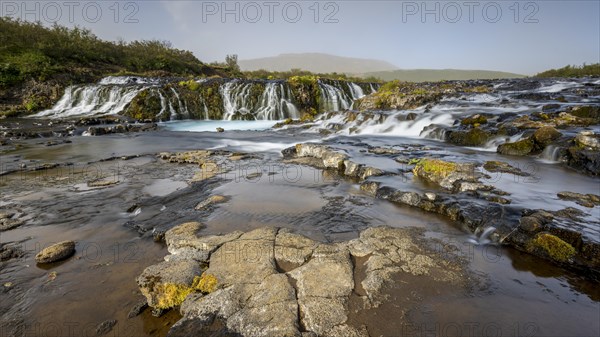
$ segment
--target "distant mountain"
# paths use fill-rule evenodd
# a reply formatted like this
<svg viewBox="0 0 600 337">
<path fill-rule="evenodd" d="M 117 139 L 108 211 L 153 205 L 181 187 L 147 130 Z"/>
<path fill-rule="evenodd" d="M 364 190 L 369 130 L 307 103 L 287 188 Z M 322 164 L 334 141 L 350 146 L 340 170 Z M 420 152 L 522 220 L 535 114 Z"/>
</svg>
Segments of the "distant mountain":
<svg viewBox="0 0 600 337">
<path fill-rule="evenodd" d="M 399 70 L 371 72 L 365 72 L 358 75 L 362 77 L 374 77 L 379 78 L 385 81 L 397 80 L 413 82 L 435 81 L 446 80 L 459 80 L 482 79 L 522 78 L 527 76 L 524 75 L 506 72 L 481 70 L 433 69 L 412 69 L 408 70 L 400 69 Z"/>
<path fill-rule="evenodd" d="M 362 73 L 395 70 L 399 68 L 387 62 L 379 60 L 344 57 L 319 53 L 299 53 L 297 54 L 282 54 L 278 56 L 245 60 L 241 60 L 237 63 L 243 71 L 250 71 L 262 69 L 272 71 L 288 71 L 292 69 L 300 69 L 318 73 Z"/>
</svg>

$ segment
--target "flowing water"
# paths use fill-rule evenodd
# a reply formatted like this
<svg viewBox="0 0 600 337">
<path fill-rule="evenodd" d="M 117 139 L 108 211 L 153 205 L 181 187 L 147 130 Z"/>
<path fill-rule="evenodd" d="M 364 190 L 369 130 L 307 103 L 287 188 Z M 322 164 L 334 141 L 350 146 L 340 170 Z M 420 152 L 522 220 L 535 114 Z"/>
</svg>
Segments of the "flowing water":
<svg viewBox="0 0 600 337">
<path fill-rule="evenodd" d="M 180 88 L 175 80 L 164 80 L 124 76 L 122 77 L 107 77 L 95 84 L 69 86 L 60 100 L 52 108 L 34 115 L 38 117 L 61 118 L 99 116 L 115 114 L 122 114 L 137 96 L 145 92 L 147 96 L 157 97 L 161 109 L 155 113 L 162 121 L 191 118 L 189 104 L 179 92 Z M 283 120 L 287 118 L 295 119 L 301 117 L 289 85 L 283 81 L 258 81 L 231 79 L 219 84 L 218 91 L 222 102 L 223 120 L 243 119 L 262 120 Z M 334 111 L 351 108 L 353 101 L 375 91 L 377 85 L 369 84 L 367 92 L 356 83 L 343 81 L 319 80 L 318 85 L 321 97 L 321 110 Z M 202 93 L 198 92 L 192 96 L 200 101 L 203 119 L 210 120 L 206 98 Z M 205 80 L 197 80 L 198 86 L 209 86 L 213 82 Z"/>
<path fill-rule="evenodd" d="M 470 274 L 480 282 L 469 291 L 447 294 L 431 288 L 432 296 L 407 309 L 409 321 L 394 320 L 394 303 L 402 303 L 406 290 L 399 286 L 389 295 L 399 300 L 362 318 L 378 335 L 499 336 L 597 336 L 600 332 L 600 290 L 596 282 L 543 260 L 491 242 L 495 228 L 484 227 L 474 234 L 442 216 L 372 198 L 360 190 L 357 183 L 309 166 L 281 162 L 281 150 L 298 143 L 315 142 L 326 144 L 348 154 L 354 161 L 401 174 L 397 176 L 371 177 L 384 185 L 422 192 L 435 192 L 439 190 L 412 177 L 405 166 L 390 156 L 374 154 L 368 149 L 381 148 L 438 156 L 451 161 L 483 163 L 488 160 L 503 160 L 533 175 L 526 177 L 489 174 L 488 182 L 511 194 L 512 207 L 553 210 L 572 207 L 589 213 L 587 224 L 579 229 L 583 236 L 592 240 L 600 238 L 600 207 L 588 208 L 557 198 L 556 193 L 564 190 L 598 194 L 599 179 L 577 173 L 558 164 L 554 148 L 537 157 L 505 157 L 489 150 L 507 139 L 498 139 L 482 147 L 464 148 L 440 142 L 444 127 L 452 125 L 458 116 L 476 113 L 502 114 L 507 113 L 526 114 L 538 110 L 545 101 L 516 98 L 521 92 L 559 93 L 567 97 L 583 87 L 582 81 L 549 83 L 525 90 L 515 90 L 509 82 L 496 84 L 507 89 L 499 94 L 449 98 L 434 106 L 407 111 L 367 112 L 347 124 L 340 115 L 321 117 L 309 128 L 269 129 L 276 121 L 296 114 L 284 83 L 267 83 L 255 109 L 247 98 L 252 84 L 230 81 L 220 86 L 227 117 L 217 121 L 172 121 L 160 124 L 160 131 L 92 137 L 71 136 L 72 142 L 49 147 L 35 139 L 24 141 L 18 149 L 2 150 L 3 170 L 25 164 L 30 167 L 47 163 L 72 163 L 68 166 L 0 176 L 0 208 L 18 210 L 26 221 L 24 226 L 1 233 L 0 243 L 20 247 L 25 256 L 1 263 L 0 336 L 42 335 L 47 336 L 94 335 L 97 324 L 107 320 L 118 320 L 113 332 L 120 336 L 164 336 L 170 326 L 179 318 L 175 311 L 156 319 L 148 310 L 135 318 L 127 318 L 128 311 L 139 299 L 135 279 L 145 267 L 160 261 L 167 252 L 163 245 L 152 241 L 152 228 L 167 228 L 186 221 L 200 221 L 206 224 L 205 234 L 225 233 L 235 230 L 248 230 L 266 225 L 284 227 L 327 243 L 355 238 L 359 231 L 372 226 L 417 227 L 424 229 L 427 236 L 440 240 L 441 249 L 451 248 L 466 257 Z M 135 81 L 129 78 L 108 78 L 98 84 L 68 89 L 72 98 L 61 100 L 48 116 L 115 113 L 120 103 L 103 110 L 107 102 L 93 95 L 107 95 L 112 102 L 122 102 L 131 91 L 158 90 L 164 95 L 164 114 L 180 116 L 185 105 L 175 94 L 166 95 L 158 82 Z M 188 184 L 198 166 L 162 163 L 155 153 L 197 149 L 225 150 L 250 154 L 247 159 L 223 163 L 228 171 L 215 181 Z M 320 83 L 324 100 L 331 110 L 351 108 L 353 99 L 365 94 L 362 88 L 340 83 Z M 40 248 L 63 239 L 77 240 L 77 254 L 68 260 L 48 266 L 36 265 L 33 257 Z M 212 194 L 225 195 L 229 200 L 206 213 L 193 210 L 196 204 Z M 89 188 L 85 182 L 97 177 L 110 177 L 119 183 L 103 188 Z M 258 121 L 226 120 L 242 110 L 260 117 Z M 325 137 L 318 132 L 341 124 Z M 600 103 L 598 96 L 587 95 L 587 102 Z M 217 127 L 225 128 L 225 132 L 215 133 Z"/>
</svg>

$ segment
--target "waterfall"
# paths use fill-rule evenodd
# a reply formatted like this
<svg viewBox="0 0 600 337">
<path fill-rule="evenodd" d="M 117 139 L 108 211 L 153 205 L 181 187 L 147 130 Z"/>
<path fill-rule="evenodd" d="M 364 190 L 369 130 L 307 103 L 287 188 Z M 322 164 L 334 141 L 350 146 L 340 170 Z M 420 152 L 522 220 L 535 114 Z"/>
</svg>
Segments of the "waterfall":
<svg viewBox="0 0 600 337">
<path fill-rule="evenodd" d="M 241 114 L 241 115 L 250 114 L 252 109 L 249 105 L 250 91 L 252 87 L 253 83 L 244 83 L 237 80 L 234 80 L 225 84 L 220 87 L 220 92 L 222 96 L 224 105 L 224 111 L 223 120 L 233 120 L 234 116 Z"/>
<path fill-rule="evenodd" d="M 70 117 L 88 115 L 104 115 L 120 113 L 133 99 L 138 94 L 146 88 L 139 86 L 88 85 L 83 86 L 70 86 L 66 88 L 63 96 L 51 109 L 39 112 L 33 117 Z"/>
<path fill-rule="evenodd" d="M 551 163 L 559 163 L 560 161 L 561 152 L 563 149 L 559 146 L 551 145 L 547 145 L 544 149 L 539 158 L 546 162 Z"/>
<path fill-rule="evenodd" d="M 179 115 L 185 119 L 190 117 L 189 111 L 187 105 L 187 103 L 181 99 L 179 94 L 173 87 L 170 88 L 175 97 L 176 98 L 179 110 Z M 171 120 L 174 120 L 177 114 L 175 111 L 172 111 Z M 207 116 L 207 109 L 203 99 L 202 101 L 204 105 L 205 113 L 206 118 Z"/>
<path fill-rule="evenodd" d="M 348 82 L 347 84 L 349 89 L 352 96 L 352 100 L 355 100 L 361 98 L 365 96 L 363 89 L 355 83 L 351 82 Z"/>
<path fill-rule="evenodd" d="M 337 111 L 349 109 L 353 102 L 352 98 L 348 97 L 348 95 L 338 86 L 336 86 L 319 81 L 318 84 L 320 88 L 321 96 L 321 107 L 323 111 Z"/>
<path fill-rule="evenodd" d="M 196 81 L 201 87 L 208 86 L 217 88 L 223 105 L 216 107 L 209 104 L 208 97 L 204 97 L 206 90 L 183 90 L 176 84 L 180 80 L 174 79 L 147 78 L 127 76 L 115 77 L 105 77 L 95 84 L 69 86 L 60 100 L 50 109 L 38 113 L 33 117 L 43 117 L 62 118 L 88 116 L 99 116 L 126 113 L 129 105 L 140 93 L 145 92 L 147 96 L 160 102 L 160 111 L 150 112 L 161 120 L 190 119 L 193 115 L 209 120 L 209 111 L 223 112 L 222 119 L 227 120 L 241 119 L 252 120 L 282 120 L 288 118 L 300 118 L 301 114 L 294 102 L 294 93 L 286 81 L 236 80 L 200 80 Z M 350 109 L 356 99 L 363 97 L 369 89 L 374 90 L 373 85 L 369 86 L 350 82 L 330 80 L 318 80 L 320 107 L 310 107 L 320 111 L 336 111 Z"/>
<path fill-rule="evenodd" d="M 284 87 L 283 83 L 268 83 L 259 100 L 259 106 L 256 111 L 256 119 L 261 120 L 281 120 L 287 118 L 299 118 L 299 115 L 298 111 L 291 101 L 291 94 L 289 90 Z"/>
</svg>

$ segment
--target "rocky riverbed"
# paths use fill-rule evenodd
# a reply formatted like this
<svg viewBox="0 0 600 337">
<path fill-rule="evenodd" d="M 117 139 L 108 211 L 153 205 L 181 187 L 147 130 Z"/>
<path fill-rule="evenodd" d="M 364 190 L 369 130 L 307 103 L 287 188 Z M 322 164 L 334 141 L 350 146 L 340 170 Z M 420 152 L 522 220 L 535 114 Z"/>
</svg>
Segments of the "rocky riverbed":
<svg viewBox="0 0 600 337">
<path fill-rule="evenodd" d="M 598 334 L 598 277 L 600 270 L 600 188 L 597 145 L 600 82 L 588 79 L 563 81 L 479 81 L 387 87 L 354 103 L 355 109 L 325 113 L 312 120 L 282 120 L 275 129 L 265 129 L 264 122 L 200 121 L 157 123 L 118 116 L 90 116 L 73 119 L 2 119 L 0 226 L 1 335 L 36 335 L 61 336 L 69 334 L 181 336 L 197 333 L 238 336 L 352 336 L 417 335 L 432 331 L 441 336 L 451 328 L 459 335 L 484 335 L 492 329 L 502 335 L 585 336 Z"/>
</svg>

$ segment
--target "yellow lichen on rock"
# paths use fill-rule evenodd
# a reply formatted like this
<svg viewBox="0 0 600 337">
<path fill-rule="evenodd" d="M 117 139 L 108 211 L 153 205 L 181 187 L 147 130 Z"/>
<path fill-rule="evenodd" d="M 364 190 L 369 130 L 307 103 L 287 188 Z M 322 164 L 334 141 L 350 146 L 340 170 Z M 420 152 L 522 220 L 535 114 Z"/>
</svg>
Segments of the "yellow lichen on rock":
<svg viewBox="0 0 600 337">
<path fill-rule="evenodd" d="M 167 309 L 175 307 L 181 305 L 187 296 L 194 291 L 194 288 L 186 285 L 181 284 L 167 283 L 158 284 L 155 289 L 157 296 L 157 303 L 156 307 L 159 309 Z"/>
<path fill-rule="evenodd" d="M 204 273 L 199 277 L 195 277 L 192 286 L 195 289 L 204 293 L 209 293 L 213 292 L 217 289 L 218 281 L 216 277 L 214 275 L 206 273 Z"/>
<path fill-rule="evenodd" d="M 574 256 L 576 252 L 575 248 L 566 242 L 554 235 L 546 233 L 539 233 L 535 238 L 532 243 L 535 247 L 539 247 L 543 249 L 552 259 L 563 262 L 568 260 Z"/>
</svg>

